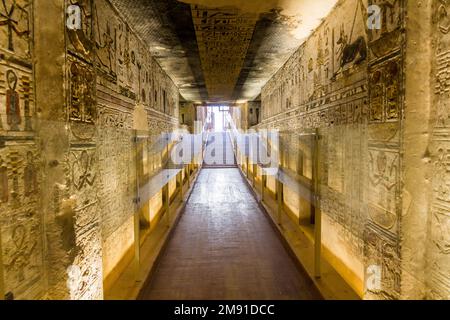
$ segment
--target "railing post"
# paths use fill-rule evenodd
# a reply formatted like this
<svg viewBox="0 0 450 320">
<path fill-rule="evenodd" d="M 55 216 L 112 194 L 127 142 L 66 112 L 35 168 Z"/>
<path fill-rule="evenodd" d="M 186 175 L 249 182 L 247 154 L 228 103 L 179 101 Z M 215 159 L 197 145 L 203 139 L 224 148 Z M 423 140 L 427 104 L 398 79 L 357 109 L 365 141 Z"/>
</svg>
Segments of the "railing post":
<svg viewBox="0 0 450 320">
<path fill-rule="evenodd" d="M 276 183 L 276 192 L 277 204 L 278 222 L 279 225 L 282 225 L 282 219 L 283 201 L 283 185 L 281 181 L 277 178 Z"/>
<path fill-rule="evenodd" d="M 163 193 L 165 201 L 164 202 L 165 211 L 166 219 L 165 218 L 167 227 L 170 227 L 170 197 L 169 186 L 169 182 L 167 182 L 167 183 L 163 188 Z"/>
<path fill-rule="evenodd" d="M 3 254 L 2 245 L 1 228 L 1 224 L 0 227 L 0 300 L 4 300 L 5 298 L 5 290 L 4 279 L 3 262 Z"/>
<path fill-rule="evenodd" d="M 314 138 L 314 149 L 313 172 L 314 198 L 314 214 L 315 218 L 314 239 L 315 237 L 314 246 L 315 246 L 314 251 L 314 273 L 316 278 L 321 278 L 321 255 L 322 239 L 321 230 L 322 226 L 320 204 L 320 181 L 319 177 L 320 171 L 320 139 L 319 132 L 317 129 Z"/>
<path fill-rule="evenodd" d="M 135 163 L 135 177 L 136 181 L 135 188 L 135 192 L 136 196 L 134 200 L 134 262 L 134 271 L 135 281 L 140 281 L 140 219 L 140 209 L 140 174 L 139 169 L 141 158 L 140 160 L 139 143 L 138 133 L 135 129 L 134 133 L 134 137 Z"/>
<path fill-rule="evenodd" d="M 246 156 L 246 176 L 248 180 L 249 178 L 249 158 L 250 157 Z"/>
<path fill-rule="evenodd" d="M 182 202 L 184 201 L 183 196 L 183 170 L 179 170 L 181 171 L 177 174 L 177 178 L 179 187 L 180 197 Z"/>
<path fill-rule="evenodd" d="M 265 185 L 267 177 L 264 173 L 264 170 L 261 170 L 261 204 L 264 200 L 265 186 Z"/>
<path fill-rule="evenodd" d="M 136 210 L 134 217 L 134 265 L 135 279 L 136 281 L 140 281 L 140 210 Z"/>
<path fill-rule="evenodd" d="M 187 174 L 188 188 L 190 188 L 191 184 L 191 177 L 190 166 L 192 165 L 188 164 L 187 167 Z"/>
</svg>

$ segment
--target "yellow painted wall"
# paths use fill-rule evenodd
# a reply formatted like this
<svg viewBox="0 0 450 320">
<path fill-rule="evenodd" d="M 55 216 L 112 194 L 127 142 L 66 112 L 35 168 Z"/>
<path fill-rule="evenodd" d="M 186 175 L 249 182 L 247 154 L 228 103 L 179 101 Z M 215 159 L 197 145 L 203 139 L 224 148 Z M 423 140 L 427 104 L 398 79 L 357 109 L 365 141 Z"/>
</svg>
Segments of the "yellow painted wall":
<svg viewBox="0 0 450 320">
<path fill-rule="evenodd" d="M 300 200 L 296 193 L 290 190 L 288 187 L 284 186 L 283 188 L 284 202 L 285 204 L 295 216 L 299 217 L 300 205 L 301 205 Z"/>
<path fill-rule="evenodd" d="M 161 209 L 163 204 L 162 199 L 162 190 L 155 195 L 155 196 L 150 199 L 149 204 L 149 209 L 150 223 L 152 223 L 156 217 L 158 213 Z"/>
<path fill-rule="evenodd" d="M 169 193 L 170 197 L 172 197 L 176 190 L 176 177 L 171 180 L 170 179 L 169 186 Z"/>
<path fill-rule="evenodd" d="M 363 260 L 363 256 L 361 252 L 352 252 L 344 240 L 345 238 L 338 236 L 347 233 L 347 237 L 352 237 L 347 232 L 342 225 L 334 223 L 327 214 L 322 214 L 322 245 L 329 251 L 325 256 L 329 262 L 355 291 L 361 296 L 363 295 L 364 264 Z"/>
<path fill-rule="evenodd" d="M 134 244 L 134 217 L 132 216 L 112 234 L 106 239 L 103 239 L 103 275 L 104 279 L 108 278 L 115 268 L 119 266 L 121 261 Z"/>
<path fill-rule="evenodd" d="M 267 189 L 274 193 L 276 192 L 276 178 L 273 176 L 269 176 L 271 175 L 267 176 L 267 186 L 266 184 Z"/>
</svg>

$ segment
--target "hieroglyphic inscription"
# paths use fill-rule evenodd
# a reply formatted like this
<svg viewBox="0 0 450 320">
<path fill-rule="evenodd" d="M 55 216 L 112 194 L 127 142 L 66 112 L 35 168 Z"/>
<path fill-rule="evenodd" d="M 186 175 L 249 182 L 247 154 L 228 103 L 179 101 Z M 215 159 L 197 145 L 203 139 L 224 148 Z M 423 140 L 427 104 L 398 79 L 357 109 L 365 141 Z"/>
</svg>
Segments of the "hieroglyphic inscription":
<svg viewBox="0 0 450 320">
<path fill-rule="evenodd" d="M 436 43 L 433 60 L 434 106 L 433 129 L 430 147 L 433 166 L 432 189 L 432 197 L 429 218 L 431 222 L 428 247 L 430 263 L 428 264 L 427 291 L 429 299 L 450 299 L 450 272 L 447 267 L 450 263 L 450 135 L 450 110 L 448 102 L 450 98 L 450 46 L 449 21 L 450 5 L 447 1 L 435 0 L 433 4 L 434 16 L 433 32 Z"/>
<path fill-rule="evenodd" d="M 197 5 L 192 5 L 192 15 L 194 22 L 201 61 L 207 89 L 211 99 L 218 99 L 232 96 L 234 88 L 236 84 L 243 65 L 256 23 L 258 17 L 256 14 L 239 12 L 238 9 L 231 8 L 227 9 L 223 8 L 217 9 L 209 8 Z"/>
<path fill-rule="evenodd" d="M 264 87 L 261 93 L 263 120 L 257 128 L 272 128 L 289 131 L 307 132 L 312 129 L 320 129 L 322 147 L 321 195 L 321 208 L 328 217 L 333 231 L 337 233 L 341 248 L 335 250 L 350 252 L 356 262 L 362 265 L 363 255 L 363 236 L 366 211 L 364 189 L 367 180 L 364 162 L 367 157 L 367 132 L 366 127 L 368 110 L 367 47 L 367 36 L 363 11 L 368 6 L 355 1 L 344 1 L 338 9 L 334 10 Z M 298 152 L 311 153 L 311 148 L 307 149 Z M 352 19 L 347 18 L 347 12 L 352 12 Z M 351 265 L 355 262 L 345 260 Z M 296 153 L 289 151 L 289 155 Z"/>
</svg>

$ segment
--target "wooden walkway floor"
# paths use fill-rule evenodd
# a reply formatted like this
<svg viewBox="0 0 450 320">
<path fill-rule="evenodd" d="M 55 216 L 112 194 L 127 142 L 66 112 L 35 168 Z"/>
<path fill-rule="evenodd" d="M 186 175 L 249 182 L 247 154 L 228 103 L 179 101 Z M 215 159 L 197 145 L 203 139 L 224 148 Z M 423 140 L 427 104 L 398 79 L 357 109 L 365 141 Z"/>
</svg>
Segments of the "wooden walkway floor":
<svg viewBox="0 0 450 320">
<path fill-rule="evenodd" d="M 185 212 L 174 232 L 149 284 L 142 292 L 142 299 L 162 300 L 167 299 L 183 300 L 238 299 L 260 300 L 271 299 L 321 299 L 320 295 L 307 275 L 297 267 L 250 192 L 237 169 L 203 169 L 186 207 Z"/>
</svg>

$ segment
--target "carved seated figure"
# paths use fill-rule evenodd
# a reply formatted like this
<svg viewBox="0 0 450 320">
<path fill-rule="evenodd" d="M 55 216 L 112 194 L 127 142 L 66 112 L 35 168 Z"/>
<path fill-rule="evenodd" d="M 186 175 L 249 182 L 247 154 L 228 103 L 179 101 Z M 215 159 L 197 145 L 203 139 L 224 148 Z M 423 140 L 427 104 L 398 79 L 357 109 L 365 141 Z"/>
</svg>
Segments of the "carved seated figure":
<svg viewBox="0 0 450 320">
<path fill-rule="evenodd" d="M 337 42 L 338 45 L 340 45 L 340 49 L 339 49 L 341 57 L 340 67 L 338 71 L 334 74 L 332 80 L 336 79 L 337 74 L 342 71 L 345 66 L 353 62 L 356 66 L 360 64 L 367 59 L 367 44 L 365 39 L 363 36 L 359 36 L 354 42 L 348 44 L 348 38 L 345 34 L 343 29 L 341 29 L 341 33 L 340 37 Z"/>
</svg>

